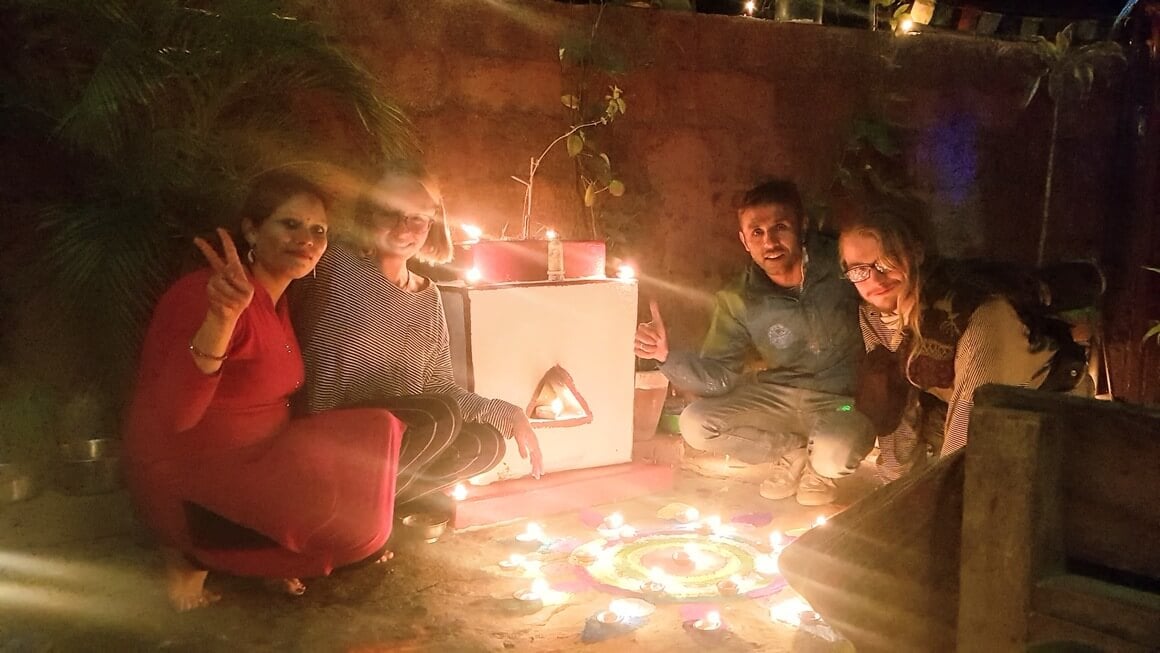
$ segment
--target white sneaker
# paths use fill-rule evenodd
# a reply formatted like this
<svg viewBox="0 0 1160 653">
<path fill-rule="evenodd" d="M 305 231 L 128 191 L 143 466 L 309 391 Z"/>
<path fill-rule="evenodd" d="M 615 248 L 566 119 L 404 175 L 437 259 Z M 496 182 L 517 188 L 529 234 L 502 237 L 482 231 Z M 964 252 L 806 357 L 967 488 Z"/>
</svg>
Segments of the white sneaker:
<svg viewBox="0 0 1160 653">
<path fill-rule="evenodd" d="M 807 465 L 801 476 L 796 492 L 796 498 L 798 503 L 803 506 L 818 506 L 830 504 L 836 499 L 836 485 L 833 479 L 821 476 L 814 471 L 811 465 Z"/>
<path fill-rule="evenodd" d="M 762 497 L 773 500 L 783 499 L 795 495 L 798 491 L 799 482 L 807 465 L 807 453 L 805 448 L 792 449 L 773 463 L 773 470 L 771 476 L 762 482 L 759 492 Z"/>
</svg>

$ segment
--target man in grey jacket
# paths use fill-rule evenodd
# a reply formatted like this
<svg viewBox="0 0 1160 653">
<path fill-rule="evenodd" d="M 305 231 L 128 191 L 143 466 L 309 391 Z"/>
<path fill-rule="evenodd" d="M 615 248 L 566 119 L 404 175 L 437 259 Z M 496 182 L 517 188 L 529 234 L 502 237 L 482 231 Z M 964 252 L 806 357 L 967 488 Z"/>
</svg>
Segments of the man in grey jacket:
<svg viewBox="0 0 1160 653">
<path fill-rule="evenodd" d="M 852 407 L 856 368 L 864 349 L 857 319 L 859 296 L 841 276 L 834 240 L 818 233 L 808 234 L 802 201 L 794 183 L 776 179 L 747 191 L 738 209 L 740 241 L 752 260 L 740 278 L 717 294 L 712 323 L 699 353 L 669 351 L 663 320 L 654 302 L 652 322 L 638 325 L 634 350 L 637 357 L 657 360 L 669 381 L 702 397 L 688 406 L 679 419 L 682 436 L 690 446 L 717 454 L 728 454 L 748 464 L 773 463 L 771 475 L 761 486 L 761 495 L 774 500 L 795 496 L 802 505 L 825 505 L 835 500 L 834 478 L 852 473 L 874 445 L 873 425 Z M 755 349 L 766 367 L 751 377 L 742 373 L 747 357 Z"/>
</svg>

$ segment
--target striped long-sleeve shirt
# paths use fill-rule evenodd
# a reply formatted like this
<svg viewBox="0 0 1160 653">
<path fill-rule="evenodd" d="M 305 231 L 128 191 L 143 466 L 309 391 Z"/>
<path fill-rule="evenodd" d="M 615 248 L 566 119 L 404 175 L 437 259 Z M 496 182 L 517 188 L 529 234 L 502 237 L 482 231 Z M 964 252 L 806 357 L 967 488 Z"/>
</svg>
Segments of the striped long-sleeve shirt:
<svg viewBox="0 0 1160 653">
<path fill-rule="evenodd" d="M 306 384 L 298 400 L 304 412 L 314 413 L 333 408 L 355 405 L 380 398 L 430 393 L 451 396 L 457 402 L 466 421 L 479 421 L 492 426 L 509 438 L 519 420 L 523 419 L 522 410 L 506 401 L 484 398 L 457 385 L 453 377 L 447 325 L 440 290 L 430 281 L 418 292 L 408 292 L 387 281 L 374 261 L 361 257 L 340 243 L 333 243 L 319 262 L 314 276 L 297 281 L 292 311 L 306 366 Z"/>
</svg>

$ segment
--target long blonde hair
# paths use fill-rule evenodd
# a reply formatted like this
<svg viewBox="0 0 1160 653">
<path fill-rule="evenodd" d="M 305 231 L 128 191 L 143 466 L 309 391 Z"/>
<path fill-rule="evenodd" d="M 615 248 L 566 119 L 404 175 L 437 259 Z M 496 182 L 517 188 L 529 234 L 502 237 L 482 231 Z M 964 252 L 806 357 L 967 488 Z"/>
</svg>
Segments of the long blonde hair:
<svg viewBox="0 0 1160 653">
<path fill-rule="evenodd" d="M 926 248 L 915 224 L 913 210 L 891 203 L 878 203 L 870 206 L 842 228 L 839 239 L 840 245 L 848 236 L 857 235 L 874 239 L 880 244 L 882 252 L 879 262 L 883 265 L 902 272 L 904 288 L 900 295 L 897 309 L 903 329 L 915 338 L 921 338 L 921 312 L 920 301 L 923 285 L 923 265 L 926 254 Z M 843 257 L 840 262 L 844 271 L 847 267 L 847 262 Z"/>
</svg>

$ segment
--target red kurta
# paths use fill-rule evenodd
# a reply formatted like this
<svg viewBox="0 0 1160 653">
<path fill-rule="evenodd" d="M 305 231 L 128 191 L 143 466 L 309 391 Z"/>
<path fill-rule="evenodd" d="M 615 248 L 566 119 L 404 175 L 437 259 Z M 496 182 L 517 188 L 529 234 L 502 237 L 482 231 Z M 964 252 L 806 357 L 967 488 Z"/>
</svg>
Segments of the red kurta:
<svg viewBox="0 0 1160 653">
<path fill-rule="evenodd" d="M 240 575 L 279 577 L 305 577 L 328 574 L 335 567 L 364 559 L 382 547 L 390 534 L 399 448 L 404 425 L 384 409 L 335 410 L 291 421 L 288 397 L 301 386 L 304 376 L 302 358 L 284 299 L 276 305 L 257 282 L 253 301 L 239 319 L 220 372 L 209 376 L 197 369 L 188 346 L 207 313 L 206 285 L 211 271 L 204 269 L 182 278 L 165 293 L 155 310 L 146 338 L 125 437 L 128 485 L 143 519 L 158 535 L 163 544 L 188 553 L 208 567 Z M 280 546 L 235 549 L 207 548 L 194 543 L 187 521 L 187 504 L 194 504 L 269 538 Z"/>
</svg>

